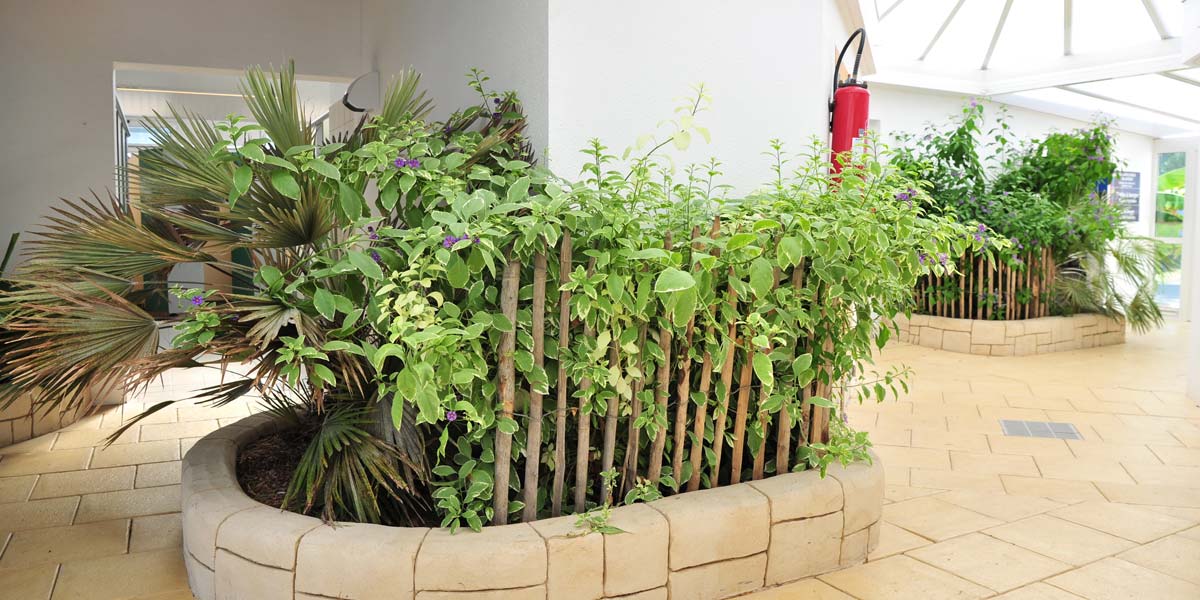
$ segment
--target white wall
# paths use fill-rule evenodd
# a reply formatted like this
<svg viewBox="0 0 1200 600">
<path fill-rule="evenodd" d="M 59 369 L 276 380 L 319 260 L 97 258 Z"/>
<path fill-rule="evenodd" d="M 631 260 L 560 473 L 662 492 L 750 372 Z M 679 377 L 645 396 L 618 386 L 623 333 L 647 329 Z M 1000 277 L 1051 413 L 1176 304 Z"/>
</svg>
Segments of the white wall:
<svg viewBox="0 0 1200 600">
<path fill-rule="evenodd" d="M 363 0 L 365 70 L 377 69 L 381 75 L 381 87 L 385 89 L 392 75 L 411 65 L 422 74 L 422 85 L 436 103 L 435 118 L 441 118 L 456 110 L 479 102 L 478 95 L 468 87 L 466 73 L 472 68 L 480 68 L 491 78 L 489 85 L 493 91 L 517 90 L 529 117 L 529 135 L 538 149 L 544 148 L 547 140 L 547 0 L 507 0 L 503 2 L 482 2 L 475 0 L 439 0 L 433 3 L 414 0 Z"/>
<path fill-rule="evenodd" d="M 872 83 L 871 88 L 871 119 L 878 120 L 881 140 L 892 144 L 897 133 L 921 133 L 930 122 L 942 126 L 961 113 L 962 106 L 971 100 L 970 96 Z M 1150 234 L 1154 213 L 1152 181 L 1153 175 L 1154 139 L 1144 135 L 1118 130 L 1114 132 L 1117 157 L 1124 163 L 1122 170 L 1141 172 L 1140 188 L 1141 192 L 1139 221 L 1126 224 L 1132 233 L 1146 235 Z M 1041 136 L 1051 131 L 1064 131 L 1089 125 L 1085 122 L 1013 106 L 1007 106 L 1009 123 L 1013 137 L 1024 139 Z M 986 133 L 994 122 L 997 104 L 985 103 L 985 115 L 989 121 L 983 128 Z"/>
<path fill-rule="evenodd" d="M 295 57 L 299 73 L 350 78 L 360 71 L 361 59 L 359 2 L 353 1 L 332 5 L 321 0 L 209 0 L 197 3 L 180 0 L 108 0 L 99 3 L 68 0 L 4 1 L 0 3 L 0 127 L 7 139 L 0 152 L 0 239 L 6 239 L 11 232 L 30 229 L 59 197 L 76 197 L 113 187 L 114 158 L 113 119 L 113 62 L 128 62 L 239 69 L 251 64 L 279 63 Z"/>
<path fill-rule="evenodd" d="M 833 0 L 762 0 L 736 3 L 719 0 L 612 0 L 605 2 L 550 0 L 549 39 L 549 149 L 552 168 L 561 175 L 575 178 L 585 158 L 578 151 L 596 135 L 618 156 L 642 134 L 654 132 L 657 122 L 671 118 L 680 98 L 691 94 L 691 85 L 704 81 L 712 98 L 711 110 L 696 120 L 711 131 L 711 145 L 694 135 L 691 149 L 677 159 L 678 168 L 715 156 L 724 163 L 725 181 L 744 193 L 769 180 L 768 139 L 779 137 L 794 151 L 801 151 L 812 136 L 826 136 L 826 101 L 832 70 L 834 41 L 840 46 L 844 36 Z"/>
</svg>

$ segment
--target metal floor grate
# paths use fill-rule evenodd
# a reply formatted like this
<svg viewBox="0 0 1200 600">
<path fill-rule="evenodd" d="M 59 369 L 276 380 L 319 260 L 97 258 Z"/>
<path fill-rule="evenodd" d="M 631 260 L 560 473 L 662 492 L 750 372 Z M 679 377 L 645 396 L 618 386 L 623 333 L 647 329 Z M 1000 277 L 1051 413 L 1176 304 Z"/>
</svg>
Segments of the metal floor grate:
<svg viewBox="0 0 1200 600">
<path fill-rule="evenodd" d="M 1000 422 L 1005 435 L 1026 437 L 1049 438 L 1068 440 L 1081 440 L 1082 436 L 1074 425 L 1069 423 L 1036 421 L 1010 420 L 1001 419 Z"/>
</svg>

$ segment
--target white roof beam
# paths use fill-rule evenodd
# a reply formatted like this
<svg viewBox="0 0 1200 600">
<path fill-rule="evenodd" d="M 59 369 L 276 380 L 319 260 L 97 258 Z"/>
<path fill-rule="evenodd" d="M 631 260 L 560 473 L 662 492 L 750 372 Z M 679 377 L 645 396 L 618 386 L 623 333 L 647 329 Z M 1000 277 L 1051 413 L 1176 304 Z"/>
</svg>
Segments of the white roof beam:
<svg viewBox="0 0 1200 600">
<path fill-rule="evenodd" d="M 1158 74 L 1163 77 L 1194 86 L 1200 87 L 1200 81 L 1192 79 L 1170 72 L 1163 72 Z"/>
<path fill-rule="evenodd" d="M 1004 7 L 999 18 L 981 68 L 983 70 L 987 70 L 992 56 L 1004 27 L 1012 6 L 1014 0 L 1006 0 Z"/>
<path fill-rule="evenodd" d="M 895 0 L 892 5 L 887 8 L 883 13 L 878 16 L 878 18 L 881 22 L 885 18 L 905 0 Z"/>
<path fill-rule="evenodd" d="M 1068 56 L 1072 55 L 1073 13 L 1073 0 L 1064 0 L 1064 24 L 1063 47 L 1063 55 Z"/>
<path fill-rule="evenodd" d="M 1157 8 L 1154 4 L 1153 0 L 1142 0 L 1142 3 L 1149 17 L 1157 31 L 1161 39 L 1165 40 L 1170 38 L 1169 32 L 1166 29 Z"/>
<path fill-rule="evenodd" d="M 958 0 L 937 31 L 922 54 L 918 58 L 919 61 L 924 60 L 934 47 L 949 25 L 965 2 L 965 0 Z"/>
<path fill-rule="evenodd" d="M 1168 117 L 1193 123 L 1200 124 L 1200 119 L 1197 119 L 1148 106 L 1141 104 L 1131 102 L 1110 96 L 1080 89 L 1071 85 L 1059 86 L 1059 88 L 1069 92 L 1101 100 L 1135 108 Z"/>
</svg>

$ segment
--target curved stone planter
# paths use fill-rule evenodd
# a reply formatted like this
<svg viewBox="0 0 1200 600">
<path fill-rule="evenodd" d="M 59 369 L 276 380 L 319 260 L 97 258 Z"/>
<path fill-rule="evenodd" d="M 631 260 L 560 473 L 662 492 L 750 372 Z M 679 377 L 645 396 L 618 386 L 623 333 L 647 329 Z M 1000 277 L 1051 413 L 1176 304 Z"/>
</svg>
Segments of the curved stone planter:
<svg viewBox="0 0 1200 600">
<path fill-rule="evenodd" d="M 124 390 L 113 387 L 108 388 L 92 387 L 87 392 L 89 401 L 72 410 L 68 411 L 50 410 L 34 405 L 34 395 L 30 393 L 23 393 L 9 406 L 0 410 L 0 448 L 19 443 L 41 435 L 67 427 L 87 415 L 94 407 L 120 404 L 124 402 Z"/>
<path fill-rule="evenodd" d="M 606 535 L 578 531 L 573 516 L 487 528 L 480 532 L 354 524 L 325 525 L 318 519 L 286 512 L 256 502 L 243 493 L 235 477 L 236 450 L 279 426 L 271 417 L 259 414 L 218 430 L 197 442 L 184 458 L 182 484 L 184 552 L 190 587 L 198 599 L 287 600 L 512 599 L 700 599 L 728 597 L 861 563 L 878 542 L 883 491 L 883 468 L 879 463 L 832 467 L 824 480 L 814 472 L 797 473 L 616 508 L 609 522 L 625 533 Z"/>
<path fill-rule="evenodd" d="M 1049 353 L 1119 344 L 1125 341 L 1125 321 L 1096 314 L 1080 314 L 1069 316 L 1056 316 L 1022 320 L 1002 321 L 963 319 L 915 314 L 909 319 L 900 314 L 895 320 L 900 332 L 899 340 L 932 348 L 968 354 L 999 356 L 1018 356 Z"/>
</svg>

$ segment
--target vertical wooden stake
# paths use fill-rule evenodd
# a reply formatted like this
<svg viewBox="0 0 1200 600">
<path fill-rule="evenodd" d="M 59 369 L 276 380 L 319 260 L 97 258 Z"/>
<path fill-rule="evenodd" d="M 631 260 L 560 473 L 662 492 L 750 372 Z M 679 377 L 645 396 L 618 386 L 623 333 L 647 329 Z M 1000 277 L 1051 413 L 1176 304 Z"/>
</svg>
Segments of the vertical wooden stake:
<svg viewBox="0 0 1200 600">
<path fill-rule="evenodd" d="M 622 475 L 622 495 L 632 487 L 637 477 L 640 448 L 640 428 L 634 425 L 640 416 L 642 411 L 641 394 L 644 388 L 645 377 L 639 377 L 632 383 L 632 400 L 627 432 L 627 446 Z M 638 347 L 643 350 L 646 343 L 648 324 L 643 322 L 639 328 Z M 638 353 L 638 368 L 645 374 L 645 351 Z"/>
<path fill-rule="evenodd" d="M 493 525 L 507 524 L 509 500 L 508 496 L 511 465 L 511 453 L 512 435 L 501 432 L 498 428 L 495 439 L 495 464 L 493 502 Z M 514 327 L 512 331 L 502 334 L 500 340 L 498 368 L 498 383 L 497 390 L 501 405 L 500 418 L 512 418 L 515 400 L 515 380 L 514 357 L 516 336 Z M 501 311 L 511 323 L 516 323 L 517 303 L 517 294 L 519 286 L 520 262 L 511 257 L 504 270 L 500 297 Z"/>
<path fill-rule="evenodd" d="M 663 363 L 657 372 L 656 405 L 656 411 L 667 415 L 668 398 L 670 394 L 669 383 L 672 370 L 671 352 L 672 332 L 668 327 L 660 327 L 659 336 L 660 349 L 664 357 Z M 648 478 L 657 487 L 661 474 L 667 431 L 665 427 L 658 429 L 649 455 Z M 664 238 L 664 249 L 669 252 L 672 246 L 671 231 Z"/>
<path fill-rule="evenodd" d="M 523 484 L 524 488 L 522 521 L 535 521 L 537 517 L 537 496 L 541 446 L 543 405 L 543 394 L 530 385 L 530 410 L 526 449 L 526 459 Z M 547 276 L 547 263 L 545 253 L 539 252 L 534 258 L 534 282 L 532 306 L 532 321 L 531 334 L 533 338 L 533 357 L 535 368 L 544 368 L 546 280 Z"/>
<path fill-rule="evenodd" d="M 607 406 L 601 460 L 601 473 L 608 471 L 613 468 L 616 442 L 620 399 L 620 395 L 618 394 L 608 401 Z M 615 366 L 620 370 L 619 341 L 615 335 L 610 343 L 609 361 L 611 366 Z M 602 479 L 599 483 L 600 503 L 604 504 L 609 498 L 609 490 Z"/>
<path fill-rule="evenodd" d="M 742 342 L 745 346 L 745 357 L 739 378 L 738 401 L 735 417 L 731 467 L 731 484 L 738 484 L 741 479 L 741 470 L 743 462 L 743 452 L 745 444 L 745 432 L 749 406 L 751 388 L 752 362 L 752 351 L 749 347 L 748 340 L 743 339 Z"/>
<path fill-rule="evenodd" d="M 561 516 L 561 509 L 566 469 L 566 440 L 568 392 L 567 387 L 567 375 L 563 358 L 569 343 L 570 315 L 569 308 L 571 292 L 564 290 L 560 292 L 559 309 L 559 354 L 556 390 L 556 427 L 554 475 L 551 502 L 553 516 Z M 564 230 L 560 251 L 560 264 L 558 284 L 560 288 L 570 277 L 572 258 L 572 243 L 569 231 Z"/>
</svg>

